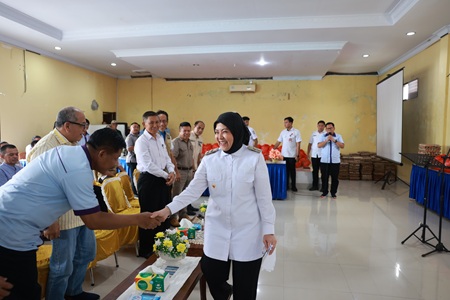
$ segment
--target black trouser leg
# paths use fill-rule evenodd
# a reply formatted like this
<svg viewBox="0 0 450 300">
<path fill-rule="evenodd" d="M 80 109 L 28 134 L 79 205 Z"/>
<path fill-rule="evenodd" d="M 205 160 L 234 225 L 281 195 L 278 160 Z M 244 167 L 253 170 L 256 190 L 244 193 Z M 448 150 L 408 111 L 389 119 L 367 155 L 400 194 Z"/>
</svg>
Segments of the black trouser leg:
<svg viewBox="0 0 450 300">
<path fill-rule="evenodd" d="M 313 158 L 312 156 L 311 161 L 312 159 L 312 165 L 313 169 L 312 174 L 313 180 L 312 187 L 317 188 L 319 187 L 319 178 L 320 160 L 322 158 Z"/>
<path fill-rule="evenodd" d="M 329 191 L 328 181 L 329 173 L 329 165 L 331 164 L 325 163 L 321 163 L 320 165 L 322 184 L 322 195 L 327 195 Z"/>
<path fill-rule="evenodd" d="M 164 208 L 170 202 L 169 189 L 164 178 L 154 176 L 148 173 L 141 173 L 138 182 L 138 193 L 141 212 L 153 212 Z M 139 256 L 147 256 L 153 253 L 154 236 L 159 232 L 165 230 L 170 227 L 170 222 L 167 220 L 159 226 L 153 229 L 145 229 L 139 228 Z"/>
<path fill-rule="evenodd" d="M 209 287 L 211 294 L 215 300 L 227 300 L 230 293 L 230 286 L 227 281 L 229 277 L 230 264 L 232 263 L 233 267 L 233 300 L 255 300 L 257 296 L 257 288 L 262 258 L 252 261 L 247 262 L 231 261 L 222 261 L 210 258 L 204 255 L 201 260 L 201 268 Z"/>
<path fill-rule="evenodd" d="M 232 262 L 233 278 L 233 300 L 255 300 L 257 296 L 258 279 L 259 277 L 262 260 L 261 258 L 254 261 L 244 262 L 234 261 Z"/>
<path fill-rule="evenodd" d="M 334 196 L 336 195 L 339 183 L 338 177 L 340 168 L 340 164 L 330 164 L 330 168 L 331 184 L 331 189 L 330 191 L 332 196 Z"/>
<path fill-rule="evenodd" d="M 214 300 L 227 300 L 230 293 L 231 286 L 228 284 L 230 265 L 231 261 L 222 261 L 210 258 L 204 254 L 201 260 L 201 268 L 206 280 L 211 294 Z"/>
<path fill-rule="evenodd" d="M 11 250 L 6 248 L 0 247 L 0 276 L 7 278 L 9 282 L 14 285 L 10 295 L 4 299 L 13 300 L 39 300 L 41 297 L 41 288 L 38 282 L 38 278 L 36 260 L 36 251 L 26 251 L 24 252 Z"/>
<path fill-rule="evenodd" d="M 286 169 L 287 175 L 286 179 L 287 189 L 289 185 L 289 180 L 291 180 L 291 189 L 296 188 L 296 175 L 295 162 L 296 164 L 295 158 L 284 157 L 286 158 L 283 159 L 286 161 Z"/>
</svg>

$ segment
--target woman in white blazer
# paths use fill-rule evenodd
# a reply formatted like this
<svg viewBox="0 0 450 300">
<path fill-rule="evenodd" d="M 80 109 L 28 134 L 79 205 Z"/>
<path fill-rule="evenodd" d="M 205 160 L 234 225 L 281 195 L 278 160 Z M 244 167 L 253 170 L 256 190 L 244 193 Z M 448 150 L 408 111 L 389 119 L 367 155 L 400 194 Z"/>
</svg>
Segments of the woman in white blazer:
<svg viewBox="0 0 450 300">
<path fill-rule="evenodd" d="M 202 269 L 212 295 L 215 300 L 229 299 L 233 293 L 234 300 L 247 300 L 256 299 L 258 279 L 263 255 L 267 250 L 269 255 L 273 253 L 277 242 L 274 232 L 275 212 L 272 202 L 271 190 L 267 166 L 259 149 L 247 146 L 249 139 L 249 133 L 240 115 L 233 112 L 228 112 L 220 115 L 214 125 L 215 137 L 220 148 L 207 152 L 196 172 L 193 180 L 186 189 L 162 210 L 155 213 L 154 217 L 161 217 L 165 218 L 198 199 L 207 187 L 209 188 L 210 196 L 205 217 L 204 252 L 201 262 Z M 228 284 L 229 273 L 231 264 L 233 264 L 233 286 Z"/>
</svg>

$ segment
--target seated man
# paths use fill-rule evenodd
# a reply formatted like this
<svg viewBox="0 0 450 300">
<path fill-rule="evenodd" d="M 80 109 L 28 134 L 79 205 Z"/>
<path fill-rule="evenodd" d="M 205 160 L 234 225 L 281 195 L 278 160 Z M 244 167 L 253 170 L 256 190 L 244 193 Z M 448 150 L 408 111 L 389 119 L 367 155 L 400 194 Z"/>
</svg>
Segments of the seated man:
<svg viewBox="0 0 450 300">
<path fill-rule="evenodd" d="M 4 185 L 8 181 L 18 172 L 23 168 L 17 164 L 19 160 L 18 150 L 15 145 L 7 144 L 0 148 L 0 155 L 4 162 L 0 166 L 0 186 Z"/>
</svg>

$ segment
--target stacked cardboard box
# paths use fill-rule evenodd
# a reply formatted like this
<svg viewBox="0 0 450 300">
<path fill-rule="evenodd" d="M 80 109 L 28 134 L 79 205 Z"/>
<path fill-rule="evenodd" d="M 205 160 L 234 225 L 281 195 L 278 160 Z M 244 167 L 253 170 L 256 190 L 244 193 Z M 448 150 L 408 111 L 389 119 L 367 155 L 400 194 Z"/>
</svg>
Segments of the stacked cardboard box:
<svg viewBox="0 0 450 300">
<path fill-rule="evenodd" d="M 366 159 L 361 162 L 361 180 L 373 180 L 373 171 L 374 167 L 373 163 L 369 160 Z"/>
<path fill-rule="evenodd" d="M 344 180 L 348 180 L 349 178 L 349 163 L 345 161 L 341 161 L 339 174 L 338 178 Z"/>
<path fill-rule="evenodd" d="M 377 157 L 375 153 L 364 151 L 355 153 L 351 153 L 347 155 L 343 155 L 341 158 L 341 170 L 339 176 L 340 179 L 360 180 L 377 180 L 382 179 L 386 172 L 391 171 L 396 177 L 396 165 Z M 343 168 L 343 163 L 345 165 Z"/>
<path fill-rule="evenodd" d="M 425 154 L 435 156 L 441 154 L 441 146 L 436 144 L 419 144 L 418 151 L 419 154 Z"/>
</svg>

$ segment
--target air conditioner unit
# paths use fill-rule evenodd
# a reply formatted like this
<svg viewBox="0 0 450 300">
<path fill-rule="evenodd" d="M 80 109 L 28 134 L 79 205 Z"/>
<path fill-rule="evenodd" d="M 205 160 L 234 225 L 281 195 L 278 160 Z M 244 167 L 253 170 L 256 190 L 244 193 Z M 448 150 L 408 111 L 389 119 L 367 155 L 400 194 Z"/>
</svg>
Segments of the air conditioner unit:
<svg viewBox="0 0 450 300">
<path fill-rule="evenodd" d="M 254 84 L 249 84 L 245 85 L 230 85 L 229 90 L 231 92 L 255 92 L 256 90 L 256 85 Z"/>
</svg>

